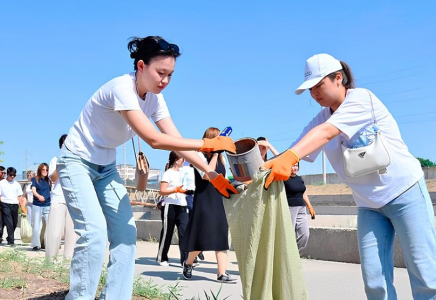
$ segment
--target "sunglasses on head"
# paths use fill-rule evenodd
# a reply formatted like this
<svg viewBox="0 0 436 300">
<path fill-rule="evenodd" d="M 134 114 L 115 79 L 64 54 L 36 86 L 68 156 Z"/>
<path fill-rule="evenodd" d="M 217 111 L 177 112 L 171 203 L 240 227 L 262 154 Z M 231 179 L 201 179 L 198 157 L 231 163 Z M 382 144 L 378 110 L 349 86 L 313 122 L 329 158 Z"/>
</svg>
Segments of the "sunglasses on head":
<svg viewBox="0 0 436 300">
<path fill-rule="evenodd" d="M 8 174 L 8 176 L 12 177 L 16 177 L 16 174 Z"/>
<path fill-rule="evenodd" d="M 166 51 L 170 50 L 171 51 L 175 54 L 178 55 L 180 54 L 179 49 L 179 47 L 175 44 L 169 43 L 163 39 L 159 39 L 161 40 L 158 40 L 158 44 L 161 49 Z"/>
</svg>

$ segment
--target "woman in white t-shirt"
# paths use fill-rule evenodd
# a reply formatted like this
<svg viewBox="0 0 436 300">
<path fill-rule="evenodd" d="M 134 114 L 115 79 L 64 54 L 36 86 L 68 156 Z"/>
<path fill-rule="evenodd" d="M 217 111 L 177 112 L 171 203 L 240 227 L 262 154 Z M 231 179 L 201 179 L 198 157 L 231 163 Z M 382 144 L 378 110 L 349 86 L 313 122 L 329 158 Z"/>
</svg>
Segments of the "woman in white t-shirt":
<svg viewBox="0 0 436 300">
<path fill-rule="evenodd" d="M 420 164 L 410 153 L 402 138 L 396 121 L 380 100 L 371 92 L 365 89 L 355 88 L 353 77 L 348 65 L 327 54 L 318 54 L 308 59 L 306 63 L 304 83 L 296 90 L 296 94 L 301 94 L 304 90 L 309 89 L 312 97 L 324 108 L 307 126 L 295 143 L 278 157 L 265 163 L 264 167 L 272 170 L 265 183 L 266 189 L 272 181 L 286 180 L 289 176 L 291 168 L 300 158 L 313 162 L 322 149 L 325 152 L 332 166 L 342 181 L 351 188 L 358 208 L 358 240 L 362 274 L 368 299 L 397 299 L 396 293 L 393 283 L 393 255 L 394 237 L 396 233 L 400 243 L 408 271 L 414 299 L 436 299 L 436 237 L 434 225 L 434 212 Z M 356 148 L 370 144 L 379 129 L 392 161 L 386 169 L 357 177 L 347 177 L 344 171 L 341 146 L 342 142 L 350 148 Z"/>
<path fill-rule="evenodd" d="M 31 180 L 35 175 L 34 171 L 30 171 L 30 170 L 26 172 L 26 177 L 27 181 L 23 186 L 23 195 L 26 200 L 27 215 L 26 216 L 27 219 L 33 228 L 32 216 L 33 198 L 33 193 L 31 187 Z"/>
<path fill-rule="evenodd" d="M 189 219 L 188 208 L 185 194 L 187 190 L 183 188 L 183 173 L 181 169 L 184 163 L 184 159 L 175 152 L 171 151 L 169 156 L 168 167 L 162 177 L 160 188 L 160 195 L 165 196 L 161 210 L 162 227 L 158 251 L 157 260 L 161 266 L 168 266 L 168 254 L 175 226 L 177 225 L 179 241 L 179 245 L 183 239 L 184 235 Z M 180 264 L 182 265 L 186 258 L 187 253 L 180 250 Z"/>
<path fill-rule="evenodd" d="M 108 238 L 110 257 L 108 265 L 106 284 L 102 291 L 101 298 L 110 299 L 130 299 L 132 293 L 136 248 L 136 229 L 129 198 L 122 181 L 115 167 L 116 148 L 126 142 L 137 134 L 153 148 L 178 151 L 180 155 L 209 174 L 212 184 L 224 195 L 228 195 L 227 190 L 232 190 L 231 184 L 203 162 L 193 150 L 211 151 L 224 150 L 235 152 L 236 148 L 230 137 L 218 137 L 214 139 L 195 140 L 182 138 L 171 118 L 165 101 L 161 92 L 169 83 L 175 67 L 176 58 L 180 55 L 178 46 L 169 43 L 159 36 L 151 36 L 144 38 L 133 38 L 128 44 L 130 55 L 134 60 L 134 72 L 113 79 L 97 90 L 89 100 L 71 129 L 59 156 L 57 167 L 60 181 L 76 233 L 79 235 L 73 255 L 70 276 L 70 289 L 66 299 L 90 299 L 94 297 L 97 289 Z M 156 130 L 149 118 L 151 118 L 160 131 Z"/>
</svg>

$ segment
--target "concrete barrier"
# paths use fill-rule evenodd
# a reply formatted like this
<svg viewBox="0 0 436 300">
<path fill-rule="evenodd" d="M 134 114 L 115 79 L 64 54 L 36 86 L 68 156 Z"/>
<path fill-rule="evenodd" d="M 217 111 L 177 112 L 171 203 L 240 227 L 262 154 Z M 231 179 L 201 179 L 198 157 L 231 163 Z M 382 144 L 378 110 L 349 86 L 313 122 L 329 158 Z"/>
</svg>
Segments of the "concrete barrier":
<svg viewBox="0 0 436 300">
<path fill-rule="evenodd" d="M 310 236 L 308 244 L 303 251 L 303 257 L 313 259 L 340 262 L 360 264 L 360 260 L 357 239 L 357 229 L 331 228 L 310 228 Z M 405 264 L 403 258 L 402 251 L 396 238 L 395 237 L 394 256 L 394 265 L 397 267 L 405 268 Z"/>
</svg>

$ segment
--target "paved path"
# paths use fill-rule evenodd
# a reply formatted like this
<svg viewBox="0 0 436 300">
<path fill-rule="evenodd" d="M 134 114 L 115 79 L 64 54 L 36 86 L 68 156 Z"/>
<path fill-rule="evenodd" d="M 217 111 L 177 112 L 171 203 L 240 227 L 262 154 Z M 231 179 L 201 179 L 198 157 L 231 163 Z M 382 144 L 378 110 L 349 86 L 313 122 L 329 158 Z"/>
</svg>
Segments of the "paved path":
<svg viewBox="0 0 436 300">
<path fill-rule="evenodd" d="M 194 271 L 192 280 L 188 281 L 183 279 L 181 266 L 179 264 L 179 255 L 178 246 L 174 245 L 170 246 L 170 265 L 165 267 L 158 265 L 155 260 L 159 243 L 138 241 L 137 246 L 137 253 L 135 274 L 142 276 L 146 280 L 152 279 L 154 283 L 160 286 L 174 285 L 179 281 L 179 285 L 183 286 L 183 297 L 189 299 L 198 295 L 205 300 L 204 291 L 208 292 L 212 291 L 216 294 L 220 288 L 221 284 L 216 282 L 216 260 L 213 252 L 205 252 L 205 260 Z M 361 265 L 303 259 L 303 266 L 309 299 L 324 300 L 366 300 L 360 270 Z M 221 294 L 222 298 L 229 296 L 229 299 L 242 299 L 242 287 L 240 282 L 235 252 L 229 251 L 228 272 L 238 279 L 237 284 L 223 284 Z M 394 277 L 399 300 L 407 300 L 412 299 L 411 292 L 406 269 L 396 268 Z M 32 252 L 29 245 L 18 245 L 17 249 L 24 250 L 30 256 L 44 257 L 45 251 Z M 2 244 L 0 251 L 10 248 Z M 108 253 L 106 253 L 106 262 L 108 259 Z M 20 240 L 15 241 L 19 244 Z"/>
</svg>

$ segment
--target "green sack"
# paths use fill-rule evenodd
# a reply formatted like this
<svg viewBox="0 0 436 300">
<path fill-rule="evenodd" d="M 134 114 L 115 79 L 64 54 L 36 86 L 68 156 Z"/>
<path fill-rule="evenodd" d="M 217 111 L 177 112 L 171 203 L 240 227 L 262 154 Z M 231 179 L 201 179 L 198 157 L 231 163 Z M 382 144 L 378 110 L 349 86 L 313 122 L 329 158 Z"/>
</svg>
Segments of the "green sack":
<svg viewBox="0 0 436 300">
<path fill-rule="evenodd" d="M 21 219 L 21 226 L 20 231 L 21 239 L 22 243 L 29 243 L 31 242 L 32 232 L 32 228 L 26 216 L 22 216 Z"/>
<path fill-rule="evenodd" d="M 230 199 L 223 199 L 233 244 L 237 258 L 243 290 L 243 299 L 276 300 L 288 300 L 292 299 L 301 300 L 307 299 L 307 295 L 303 271 L 297 246 L 283 182 L 273 182 L 267 191 L 264 188 L 265 176 L 268 171 L 259 171 L 254 176 L 253 181 L 244 192 L 238 195 L 232 195 Z"/>
</svg>

